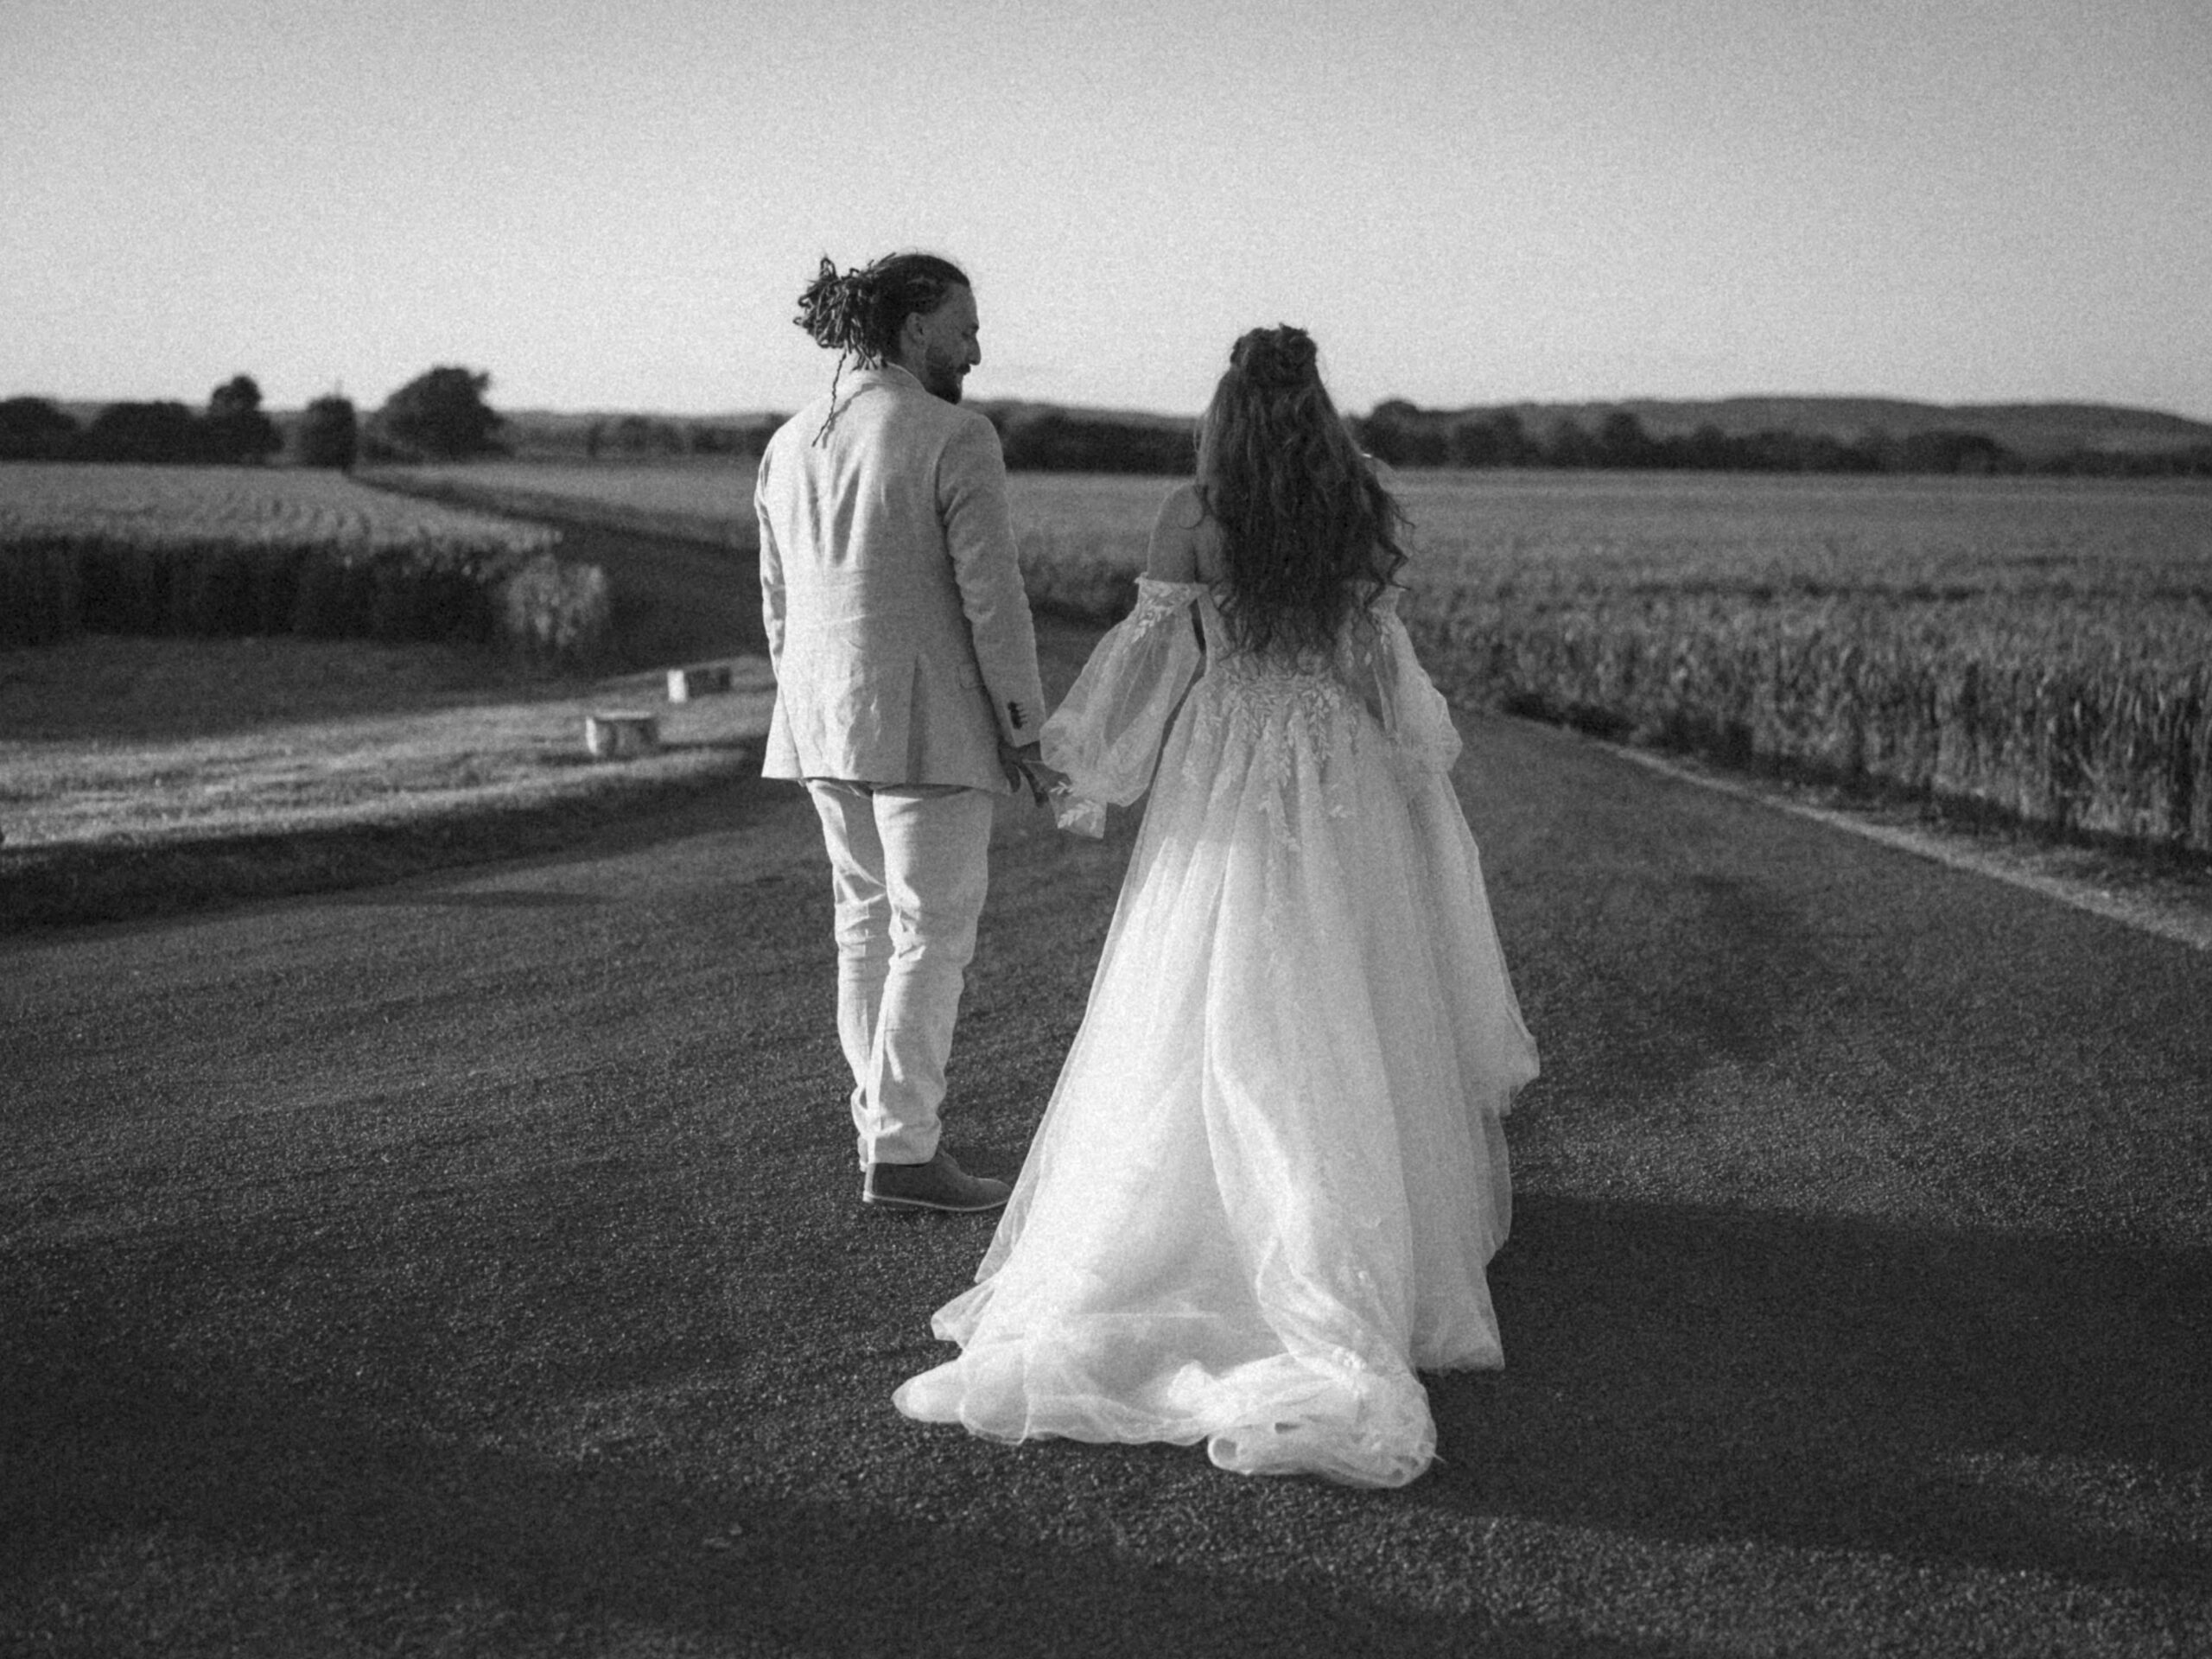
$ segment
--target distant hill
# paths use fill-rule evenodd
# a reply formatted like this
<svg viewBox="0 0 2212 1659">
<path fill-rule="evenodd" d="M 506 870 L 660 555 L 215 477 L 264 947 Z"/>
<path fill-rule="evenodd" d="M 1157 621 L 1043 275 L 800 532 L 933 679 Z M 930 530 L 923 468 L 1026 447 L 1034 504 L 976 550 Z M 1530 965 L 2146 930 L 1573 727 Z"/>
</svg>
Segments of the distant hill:
<svg viewBox="0 0 2212 1659">
<path fill-rule="evenodd" d="M 1014 470 L 1180 472 L 1190 464 L 1192 417 L 1017 400 L 973 399 L 967 405 L 987 416 L 1002 434 L 1008 466 Z M 505 410 L 500 437 L 518 458 L 555 460 L 582 457 L 656 459 L 682 455 L 757 454 L 786 414 L 755 410 L 718 414 L 671 416 L 635 412 Z"/>
<path fill-rule="evenodd" d="M 1016 399 L 969 399 L 966 405 L 978 410 L 1001 426 L 1010 418 L 1027 413 L 1053 413 L 1075 422 L 1188 433 L 1197 419 L 1195 414 L 1166 414 L 1150 411 Z"/>
<path fill-rule="evenodd" d="M 1868 397 L 1751 396 L 1706 401 L 1632 399 L 1600 403 L 1521 403 L 1421 412 L 1449 420 L 1511 411 L 1532 434 L 1543 434 L 1567 418 L 1592 431 L 1616 411 L 1634 415 L 1653 438 L 1687 436 L 1710 424 L 1732 439 L 1781 430 L 1854 444 L 1880 433 L 1897 440 L 1936 431 L 1980 433 L 2031 461 L 2080 452 L 2149 454 L 2212 446 L 2212 425 L 2163 411 L 2122 406 L 2079 404 L 1941 404 Z"/>
<path fill-rule="evenodd" d="M 585 433 L 594 424 L 607 428 L 627 419 L 666 423 L 681 427 L 706 426 L 749 428 L 764 422 L 779 422 L 790 413 L 753 410 L 679 414 L 648 410 L 564 410 L 535 408 L 517 410 L 500 405 L 495 397 L 492 404 L 511 425 L 551 433 Z"/>
<path fill-rule="evenodd" d="M 554 460 L 594 459 L 666 459 L 684 456 L 726 458 L 757 453 L 784 415 L 760 410 L 704 415 L 670 415 L 643 411 L 521 410 L 499 409 L 503 423 L 498 439 L 519 458 Z"/>
</svg>

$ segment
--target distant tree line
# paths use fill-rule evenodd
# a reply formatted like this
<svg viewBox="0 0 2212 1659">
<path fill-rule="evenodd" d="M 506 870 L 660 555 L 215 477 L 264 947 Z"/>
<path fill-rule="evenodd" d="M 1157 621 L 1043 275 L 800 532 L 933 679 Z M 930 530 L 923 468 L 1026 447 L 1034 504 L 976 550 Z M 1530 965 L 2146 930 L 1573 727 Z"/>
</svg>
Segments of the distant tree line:
<svg viewBox="0 0 2212 1659">
<path fill-rule="evenodd" d="M 1797 473 L 1986 474 L 2056 474 L 2116 476 L 2212 476 L 2212 446 L 2145 452 L 2080 449 L 2062 455 L 2028 456 L 1979 431 L 1935 429 L 1897 436 L 1876 433 L 1852 441 L 1784 429 L 1733 435 L 1710 423 L 1686 434 L 1654 435 L 1631 410 L 1615 410 L 1591 427 L 1568 417 L 1535 431 L 1512 410 L 1450 413 L 1424 410 L 1402 400 L 1389 400 L 1350 423 L 1358 442 L 1377 459 L 1399 468 L 1501 467 Z M 1183 475 L 1194 466 L 1192 428 L 1149 417 L 1075 412 L 1043 405 L 981 405 L 999 430 L 1009 469 Z"/>
<path fill-rule="evenodd" d="M 122 402 L 108 404 L 84 423 L 49 400 L 26 396 L 0 400 L 0 459 L 167 464 L 264 464 L 286 448 L 285 435 L 262 408 L 262 392 L 251 377 L 240 374 L 214 389 L 204 410 L 195 411 L 181 402 Z M 402 386 L 365 423 L 351 401 L 334 393 L 309 402 L 293 429 L 291 446 L 296 461 L 307 466 L 348 468 L 358 461 L 444 461 L 503 452 L 498 435 L 504 421 L 485 401 L 489 373 L 440 365 Z"/>
<path fill-rule="evenodd" d="M 1194 455 L 1190 424 L 1153 417 L 1089 414 L 1048 405 L 980 404 L 974 405 L 991 421 L 1001 436 L 1007 466 L 1014 470 L 1178 474 L 1189 473 Z M 756 457 L 787 416 L 773 413 L 743 420 L 680 418 L 630 414 L 594 418 L 581 425 L 572 417 L 517 417 L 513 428 L 517 448 L 532 455 L 578 454 L 591 460 L 643 460 L 707 456 Z"/>
<path fill-rule="evenodd" d="M 1568 416 L 1535 431 L 1513 410 L 1435 411 L 1395 398 L 1349 422 L 1359 442 L 1377 459 L 1399 468 L 1501 467 L 1797 473 L 2212 476 L 2212 446 L 2151 451 L 2088 450 L 2029 456 L 1977 430 L 1930 429 L 1896 436 L 1877 432 L 1850 440 L 1784 429 L 1733 434 L 1710 422 L 1688 433 L 1652 434 L 1633 411 L 1617 409 L 1591 427 Z M 294 459 L 303 465 L 349 468 L 357 461 L 410 462 L 512 453 L 511 432 L 531 454 L 579 454 L 590 460 L 758 455 L 784 417 L 772 415 L 746 421 L 676 419 L 632 414 L 577 423 L 523 420 L 518 431 L 488 405 L 489 373 L 442 365 L 406 383 L 364 421 L 350 401 L 335 394 L 309 403 L 290 435 Z M 285 448 L 285 436 L 262 410 L 259 386 L 244 373 L 216 387 L 201 412 L 175 402 L 111 404 L 84 425 L 52 403 L 31 397 L 0 400 L 0 459 L 258 465 Z M 1195 461 L 1191 425 L 1160 417 L 1071 410 L 1047 404 L 977 404 L 999 431 L 1009 469 L 1187 475 Z"/>
<path fill-rule="evenodd" d="M 582 448 L 586 459 L 641 459 L 690 456 L 751 456 L 760 454 L 784 416 L 772 416 L 744 423 L 683 420 L 632 414 L 593 420 L 582 431 Z M 543 444 L 545 435 L 538 434 L 536 440 Z"/>
<path fill-rule="evenodd" d="M 1192 432 L 1189 424 L 1134 417 L 1071 411 L 1047 405 L 1013 404 L 982 408 L 999 432 L 1007 467 L 1012 470 L 1060 471 L 1170 475 L 1189 474 L 1195 461 Z"/>
<path fill-rule="evenodd" d="M 1362 446 L 1380 461 L 1400 468 L 1518 467 L 1812 473 L 1994 474 L 2056 474 L 2126 476 L 2212 476 L 2212 445 L 2152 453 L 2080 449 L 2056 456 L 2026 456 L 1980 432 L 1936 429 L 1895 437 L 1878 432 L 1848 442 L 1825 435 L 1777 429 L 1734 435 L 1709 423 L 1688 434 L 1653 435 L 1631 410 L 1613 410 L 1593 428 L 1565 417 L 1541 433 L 1530 431 L 1515 411 L 1443 413 L 1390 399 L 1351 423 Z"/>
<path fill-rule="evenodd" d="M 251 377 L 241 373 L 213 390 L 205 410 L 195 411 L 179 401 L 110 404 L 85 425 L 53 404 L 33 397 L 0 400 L 0 459 L 263 464 L 283 447 L 283 435 L 261 407 L 261 390 Z"/>
</svg>

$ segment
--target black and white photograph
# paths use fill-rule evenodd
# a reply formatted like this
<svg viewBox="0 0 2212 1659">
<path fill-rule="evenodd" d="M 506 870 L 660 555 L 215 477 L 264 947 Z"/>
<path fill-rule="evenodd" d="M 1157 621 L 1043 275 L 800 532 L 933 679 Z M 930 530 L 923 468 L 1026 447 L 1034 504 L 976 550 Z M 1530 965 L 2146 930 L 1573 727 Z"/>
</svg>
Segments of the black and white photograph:
<svg viewBox="0 0 2212 1659">
<path fill-rule="evenodd" d="M 0 1654 L 29 1659 L 704 1657 L 2187 1659 L 2212 1653 L 2212 21 L 2201 0 L 0 0 Z"/>
</svg>

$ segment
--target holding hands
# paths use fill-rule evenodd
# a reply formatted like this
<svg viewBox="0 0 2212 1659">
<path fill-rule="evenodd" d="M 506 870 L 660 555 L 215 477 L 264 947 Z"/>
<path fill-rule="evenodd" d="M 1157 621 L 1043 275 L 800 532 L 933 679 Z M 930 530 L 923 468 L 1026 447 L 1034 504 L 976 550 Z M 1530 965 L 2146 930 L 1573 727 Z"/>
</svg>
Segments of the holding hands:
<svg viewBox="0 0 2212 1659">
<path fill-rule="evenodd" d="M 1039 741 L 1017 747 L 1001 738 L 999 745 L 1000 765 L 1010 785 L 1018 791 L 1027 788 L 1035 805 L 1046 804 L 1055 786 L 1064 785 L 1066 779 L 1043 761 Z"/>
<path fill-rule="evenodd" d="M 1106 804 L 1076 796 L 1069 777 L 1043 761 L 1039 742 L 1018 747 L 1001 740 L 1000 761 L 1008 780 L 1018 791 L 1026 786 L 1035 805 L 1052 807 L 1058 828 L 1074 835 L 1094 839 L 1104 836 Z"/>
</svg>

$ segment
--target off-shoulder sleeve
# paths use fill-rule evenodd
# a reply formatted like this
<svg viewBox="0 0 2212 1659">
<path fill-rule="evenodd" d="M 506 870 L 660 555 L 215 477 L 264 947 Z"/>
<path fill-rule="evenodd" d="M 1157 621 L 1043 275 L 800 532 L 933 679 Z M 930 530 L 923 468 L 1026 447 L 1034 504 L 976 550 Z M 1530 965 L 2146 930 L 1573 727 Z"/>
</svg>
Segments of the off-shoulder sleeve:
<svg viewBox="0 0 2212 1659">
<path fill-rule="evenodd" d="M 1136 608 L 1103 639 L 1066 697 L 1045 724 L 1042 741 L 1045 762 L 1070 776 L 1072 793 L 1084 799 L 1125 806 L 1142 797 L 1149 784 L 1167 723 L 1203 661 L 1189 612 L 1202 587 L 1139 577 Z"/>
<path fill-rule="evenodd" d="M 1446 701 L 1421 667 L 1397 608 L 1398 590 L 1392 589 L 1370 613 L 1370 626 L 1356 630 L 1349 677 L 1375 714 L 1390 741 L 1397 763 L 1410 771 L 1433 773 L 1448 772 L 1463 747 Z"/>
</svg>

